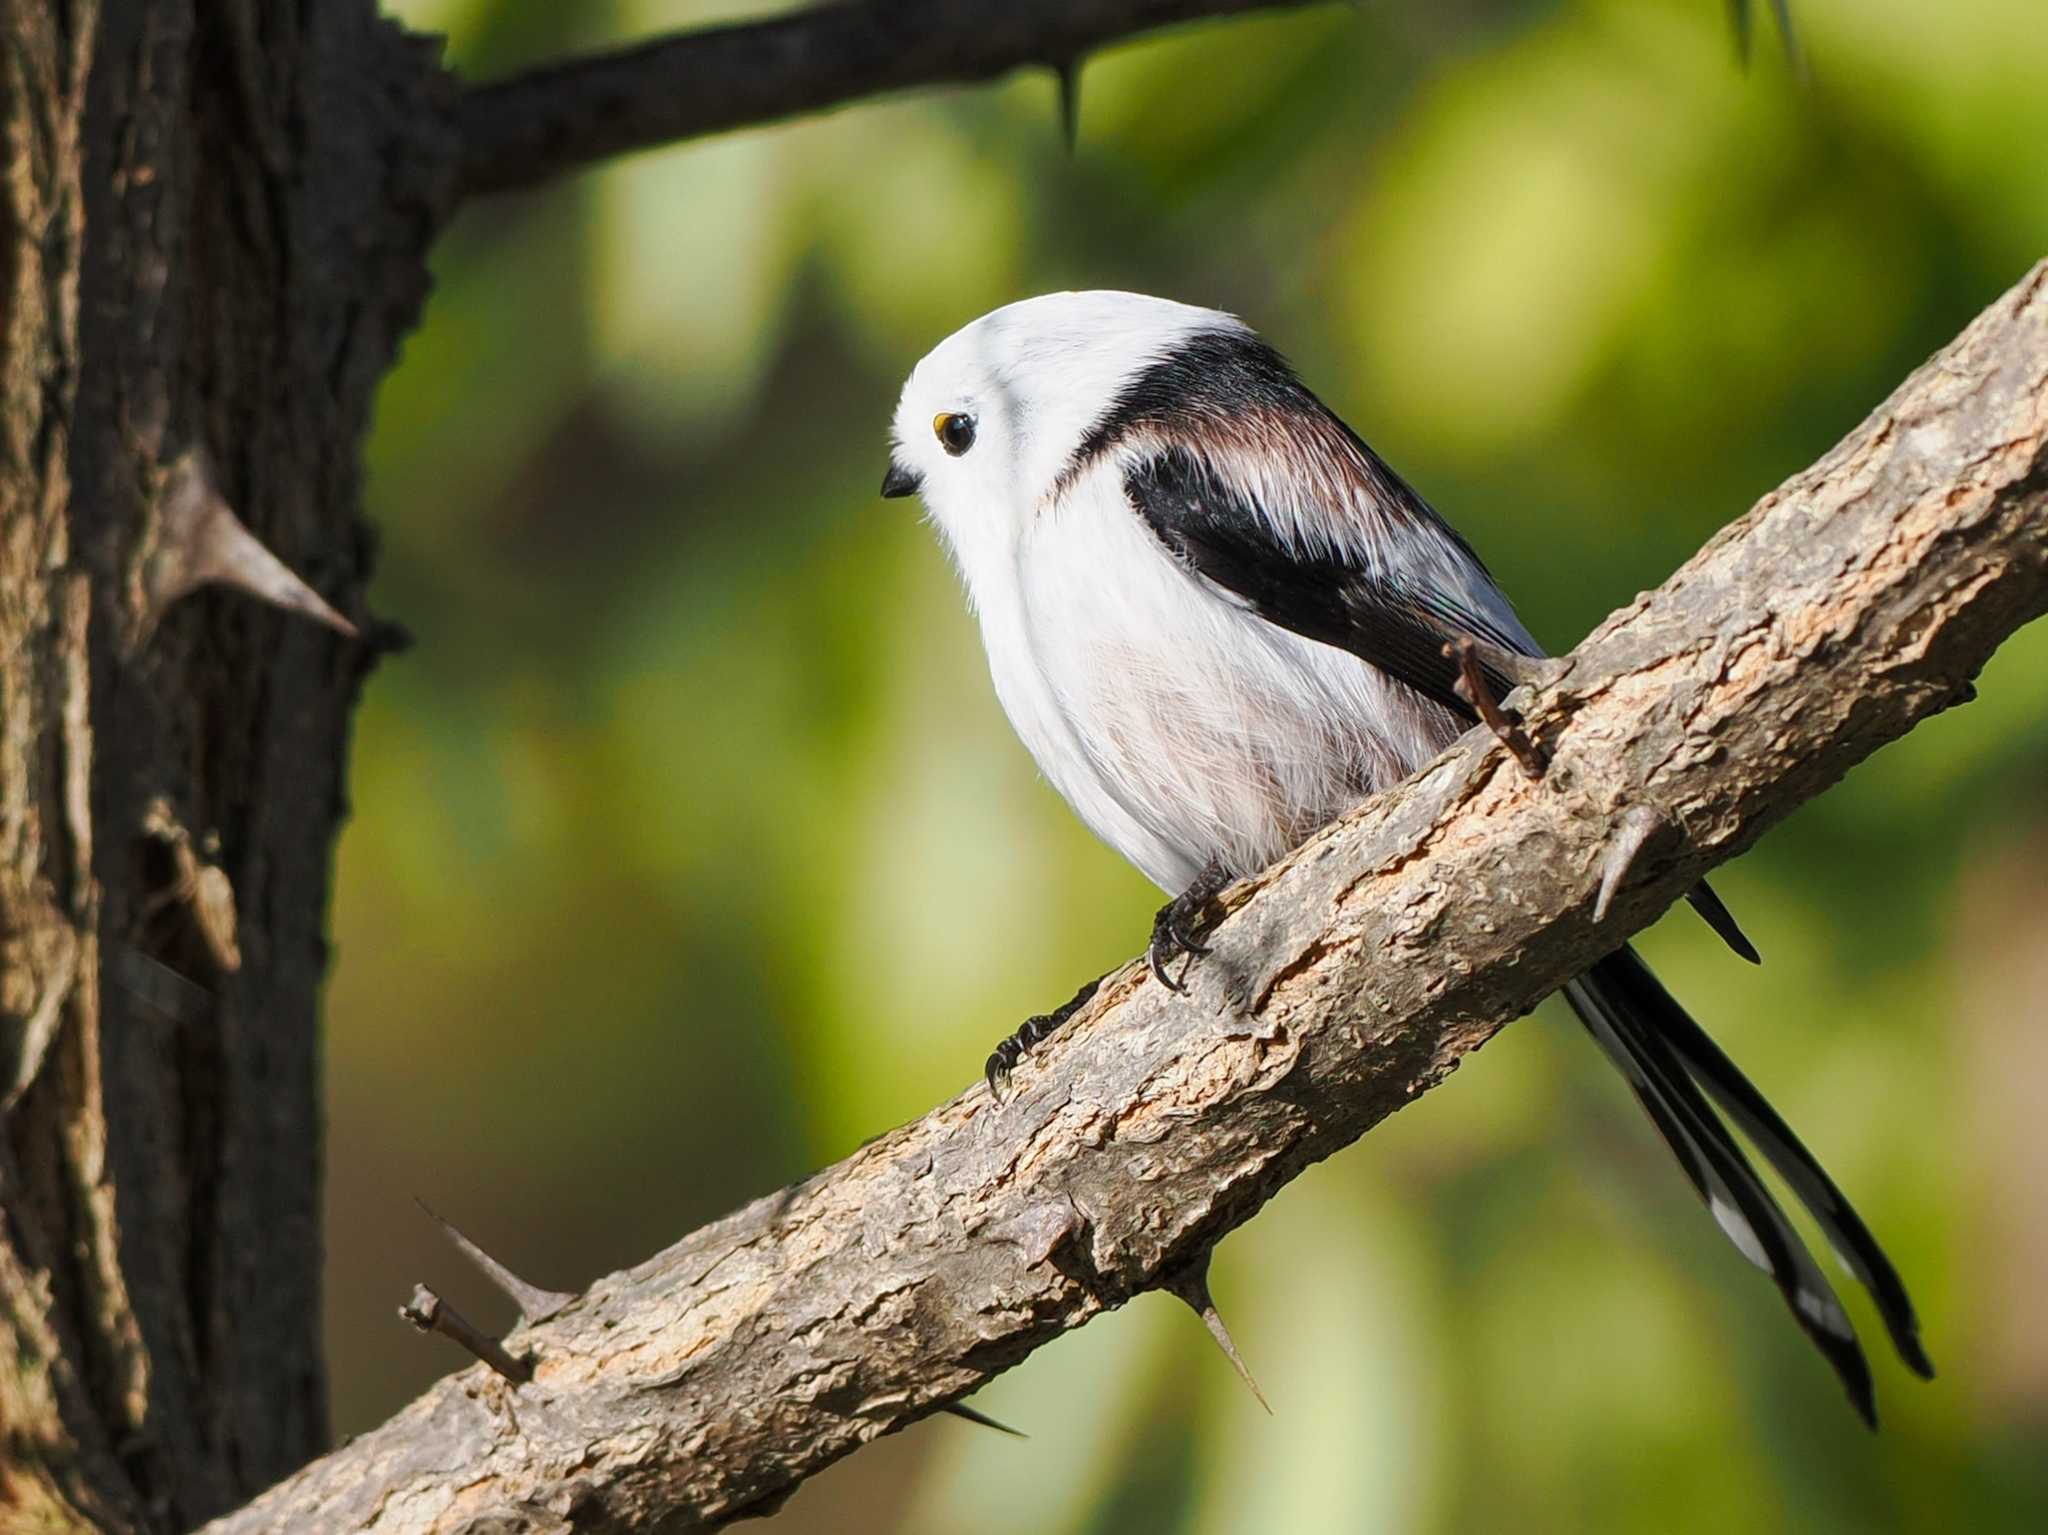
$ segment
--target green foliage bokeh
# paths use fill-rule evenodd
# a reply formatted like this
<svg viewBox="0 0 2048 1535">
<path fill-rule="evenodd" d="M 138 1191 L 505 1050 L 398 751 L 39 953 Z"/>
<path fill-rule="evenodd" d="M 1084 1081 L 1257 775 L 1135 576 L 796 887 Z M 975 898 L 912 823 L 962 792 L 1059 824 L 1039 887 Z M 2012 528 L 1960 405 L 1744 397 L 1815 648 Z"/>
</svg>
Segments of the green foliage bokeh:
<svg viewBox="0 0 2048 1535">
<path fill-rule="evenodd" d="M 1137 949 L 1158 895 L 1071 821 L 1001 720 L 952 573 L 907 504 L 874 498 L 900 377 L 945 332 L 1003 301 L 1063 286 L 1129 286 L 1241 312 L 1478 545 L 1542 638 L 1561 649 L 1843 432 L 2048 248 L 2048 30 L 2038 0 L 1797 0 L 1808 81 L 1764 44 L 1743 71 L 1713 0 L 1574 0 L 1571 4 L 1337 6 L 1204 27 L 1110 52 L 1087 69 L 1079 153 L 1062 147 L 1049 77 L 897 99 L 649 155 L 467 212 L 438 248 L 434 297 L 381 401 L 369 462 L 381 551 L 374 606 L 419 638 L 369 685 L 356 738 L 330 994 L 329 1326 L 338 1432 L 361 1430 L 460 1359 L 392 1321 L 392 1304 L 425 1278 L 482 1320 L 503 1311 L 411 1206 L 421 1196 L 539 1283 L 576 1288 L 968 1085 L 994 1039 Z M 1294 1186 L 1218 1255 L 1217 1295 L 1279 1416 L 1261 1414 L 1185 1313 L 1153 1297 L 1038 1354 L 977 1399 L 1028 1442 L 937 1419 L 873 1448 L 807 1487 L 775 1522 L 787 1531 L 1176 1532 L 1424 1530 L 2043 1530 L 2048 1518 L 2048 634 L 2037 625 L 1993 662 L 1976 703 L 1925 726 L 1795 818 L 1718 882 L 1768 956 L 1753 972 L 1681 916 L 1645 940 L 1668 979 L 1784 1109 L 1888 1243 L 1921 1303 L 1939 1383 L 1876 1359 L 1885 1433 L 1865 1435 L 1771 1293 L 1715 1233 L 1617 1081 L 1561 1012 L 1518 1023 L 1450 1084 Z M 478 76 L 742 9 L 643 1 L 406 0 L 393 8 Z"/>
</svg>

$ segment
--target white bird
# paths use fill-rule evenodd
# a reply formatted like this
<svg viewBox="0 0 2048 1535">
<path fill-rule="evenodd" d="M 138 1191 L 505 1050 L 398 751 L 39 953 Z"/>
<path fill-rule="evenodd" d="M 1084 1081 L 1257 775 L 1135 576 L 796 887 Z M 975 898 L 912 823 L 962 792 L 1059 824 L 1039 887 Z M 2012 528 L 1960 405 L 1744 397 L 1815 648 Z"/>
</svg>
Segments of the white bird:
<svg viewBox="0 0 2048 1535">
<path fill-rule="evenodd" d="M 896 410 L 884 497 L 919 493 L 965 583 L 1003 709 L 1045 775 L 1093 831 L 1173 897 L 1155 923 L 1150 959 L 1164 985 L 1178 950 L 1200 955 L 1196 924 L 1222 886 L 1275 861 L 1337 815 L 1427 763 L 1474 721 L 1445 644 L 1470 638 L 1500 693 L 1540 649 L 1470 547 L 1240 320 L 1220 312 L 1124 292 L 1051 294 L 998 309 L 951 335 L 915 366 Z M 1876 1424 L 1870 1370 L 1835 1292 L 1721 1119 L 1739 1126 L 1803 1202 L 1847 1268 L 1868 1288 L 1903 1360 L 1931 1378 L 1913 1307 L 1893 1266 L 1836 1186 L 1768 1104 L 1626 946 L 1565 987 L 1567 1000 L 1629 1084 L 1727 1235 L 1772 1280 L 1867 1422 Z M 1082 999 L 1005 1041 L 988 1063 L 991 1088 Z M 1756 956 L 1703 885 L 1694 902 L 1741 953 Z"/>
</svg>

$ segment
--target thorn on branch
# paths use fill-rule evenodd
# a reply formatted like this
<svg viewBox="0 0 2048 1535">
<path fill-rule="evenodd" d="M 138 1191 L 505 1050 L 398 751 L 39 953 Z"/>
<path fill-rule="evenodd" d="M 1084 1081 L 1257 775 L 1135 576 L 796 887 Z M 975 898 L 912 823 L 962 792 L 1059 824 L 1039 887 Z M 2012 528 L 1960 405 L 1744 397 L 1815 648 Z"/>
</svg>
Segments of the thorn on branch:
<svg viewBox="0 0 2048 1535">
<path fill-rule="evenodd" d="M 1073 155 L 1077 148 L 1080 105 L 1081 72 L 1085 61 L 1081 56 L 1059 62 L 1054 65 L 1059 97 L 1059 113 L 1063 140 L 1068 154 Z"/>
<path fill-rule="evenodd" d="M 500 1343 L 478 1329 L 447 1304 L 428 1285 L 416 1285 L 411 1302 L 398 1308 L 399 1316 L 422 1332 L 438 1333 L 449 1338 L 504 1378 L 516 1384 L 525 1384 L 532 1379 L 531 1366 L 507 1353 Z"/>
<path fill-rule="evenodd" d="M 1028 1435 L 961 1403 L 947 1404 L 943 1411 L 967 1421 L 1019 1439 L 1027 1439 Z"/>
<path fill-rule="evenodd" d="M 1202 1321 L 1210 1335 L 1259 1404 L 1271 1416 L 1272 1409 L 1243 1360 L 1215 1305 L 1208 1286 L 1209 1255 L 1205 1253 L 1196 1264 L 1167 1285 L 1167 1289 L 1190 1307 Z"/>
<path fill-rule="evenodd" d="M 1460 673 L 1453 690 L 1466 701 L 1507 748 L 1531 779 L 1542 779 L 1546 765 L 1543 755 L 1520 723 L 1514 720 L 1502 709 L 1482 671 L 1478 648 L 1470 637 L 1462 637 L 1442 647 L 1442 656 L 1457 663 Z"/>
<path fill-rule="evenodd" d="M 1601 876 L 1592 918 L 1596 924 L 1605 923 L 1614 898 L 1645 849 L 1658 833 L 1672 827 L 1669 818 L 1656 806 L 1637 803 L 1623 813 L 1602 855 Z"/>
<path fill-rule="evenodd" d="M 529 1323 L 546 1321 L 579 1297 L 576 1293 L 547 1290 L 523 1280 L 421 1200 L 414 1198 L 418 1207 L 439 1226 L 452 1243 L 482 1271 L 487 1278 L 518 1305 L 522 1319 Z"/>
<path fill-rule="evenodd" d="M 172 604 L 206 584 L 232 586 L 283 610 L 311 618 L 350 638 L 358 637 L 356 628 L 251 534 L 221 494 L 205 454 L 196 447 L 183 454 L 171 468 L 160 499 L 158 539 L 146 562 L 142 579 L 144 610 L 140 632 L 148 634 Z"/>
<path fill-rule="evenodd" d="M 1632 806 L 1619 817 L 1612 835 L 1601 853 L 1600 880 L 1592 915 L 1595 925 L 1606 922 L 1614 898 L 1639 867 L 1646 852 L 1663 834 L 1683 837 L 1683 829 L 1664 809 L 1644 802 Z M 1703 881 L 1686 893 L 1688 902 L 1735 954 L 1753 964 L 1761 964 L 1761 955 L 1716 893 Z"/>
</svg>

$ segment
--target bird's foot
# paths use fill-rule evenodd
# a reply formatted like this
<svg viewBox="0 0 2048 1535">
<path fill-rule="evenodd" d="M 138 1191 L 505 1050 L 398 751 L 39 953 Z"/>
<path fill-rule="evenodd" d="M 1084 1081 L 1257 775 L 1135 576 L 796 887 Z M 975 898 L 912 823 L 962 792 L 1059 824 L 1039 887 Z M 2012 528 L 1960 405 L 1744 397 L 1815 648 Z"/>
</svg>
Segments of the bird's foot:
<svg viewBox="0 0 2048 1535">
<path fill-rule="evenodd" d="M 1198 938 L 1212 899 L 1230 883 L 1230 876 L 1220 863 L 1212 859 L 1188 886 L 1156 914 L 1147 957 L 1153 974 L 1170 992 L 1185 992 L 1185 982 L 1174 979 L 1166 967 L 1182 954 L 1197 958 L 1210 952 Z"/>
<path fill-rule="evenodd" d="M 993 1095 L 1000 1099 L 1013 1069 L 1023 1056 L 1057 1031 L 1093 997 L 1100 984 L 1100 977 L 1083 985 L 1069 1001 L 1050 1013 L 1032 1016 L 994 1049 L 985 1066 L 985 1078 Z"/>
<path fill-rule="evenodd" d="M 1541 779 L 1547 767 L 1547 759 L 1542 749 L 1535 744 L 1520 720 L 1503 709 L 1485 675 L 1478 648 L 1470 637 L 1463 637 L 1441 647 L 1443 656 L 1458 665 L 1460 674 L 1453 691 L 1467 703 L 1503 744 L 1530 779 Z"/>
</svg>

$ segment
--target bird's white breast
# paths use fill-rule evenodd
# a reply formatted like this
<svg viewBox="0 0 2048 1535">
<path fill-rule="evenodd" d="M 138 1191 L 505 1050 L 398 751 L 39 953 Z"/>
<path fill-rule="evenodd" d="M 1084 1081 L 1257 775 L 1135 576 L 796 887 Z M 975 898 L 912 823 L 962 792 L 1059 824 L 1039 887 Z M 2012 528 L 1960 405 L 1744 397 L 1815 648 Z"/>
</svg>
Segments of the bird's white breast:
<svg viewBox="0 0 2048 1535">
<path fill-rule="evenodd" d="M 1093 830 L 1168 892 L 1186 887 L 1213 857 L 1235 875 L 1260 869 L 1356 801 L 1405 775 L 1458 734 L 1453 718 L 1344 651 L 1296 636 L 1257 617 L 1173 560 L 1129 502 L 1119 473 L 1105 464 L 1007 537 L 956 550 L 981 623 L 995 687 L 1009 719 L 1047 777 Z"/>
</svg>

